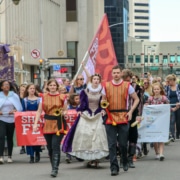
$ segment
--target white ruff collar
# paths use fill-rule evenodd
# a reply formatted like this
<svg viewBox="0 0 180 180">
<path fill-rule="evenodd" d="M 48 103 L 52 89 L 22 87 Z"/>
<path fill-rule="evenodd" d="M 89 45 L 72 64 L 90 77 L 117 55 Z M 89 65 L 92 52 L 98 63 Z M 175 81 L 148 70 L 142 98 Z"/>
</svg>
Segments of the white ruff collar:
<svg viewBox="0 0 180 180">
<path fill-rule="evenodd" d="M 89 91 L 94 93 L 99 92 L 100 92 L 100 91 L 102 88 L 101 84 L 98 85 L 98 87 L 94 89 L 93 87 L 92 89 L 92 85 L 93 84 L 89 83 L 88 82 L 87 89 L 89 89 Z"/>
</svg>

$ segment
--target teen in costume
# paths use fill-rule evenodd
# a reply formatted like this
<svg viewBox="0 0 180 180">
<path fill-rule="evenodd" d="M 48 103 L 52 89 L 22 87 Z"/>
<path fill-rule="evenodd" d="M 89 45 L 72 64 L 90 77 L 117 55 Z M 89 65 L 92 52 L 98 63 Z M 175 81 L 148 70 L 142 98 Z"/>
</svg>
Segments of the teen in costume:
<svg viewBox="0 0 180 180">
<path fill-rule="evenodd" d="M 41 99 L 42 98 L 38 97 L 38 93 L 36 91 L 35 85 L 33 84 L 28 84 L 26 88 L 24 94 L 24 99 L 22 101 L 23 111 L 37 111 L 39 103 L 40 103 Z M 27 155 L 30 155 L 30 159 L 29 163 L 39 162 L 40 160 L 40 152 L 42 152 L 41 147 L 42 146 L 26 146 L 26 149 Z M 35 159 L 34 157 L 35 154 Z"/>
<path fill-rule="evenodd" d="M 63 108 L 65 99 L 65 95 L 63 94 L 59 94 L 58 89 L 59 89 L 59 85 L 56 80 L 52 79 L 47 82 L 47 90 L 48 92 L 44 94 L 42 98 L 42 102 L 39 105 L 39 107 L 36 116 L 35 122 L 33 128 L 34 131 L 37 131 L 37 123 L 43 110 L 45 113 L 44 117 L 45 121 L 45 123 L 43 129 L 44 136 L 46 140 L 47 144 L 48 151 L 52 167 L 51 177 L 55 177 L 57 176 L 60 159 L 60 144 L 65 132 L 66 124 L 62 116 L 63 112 Z"/>
</svg>

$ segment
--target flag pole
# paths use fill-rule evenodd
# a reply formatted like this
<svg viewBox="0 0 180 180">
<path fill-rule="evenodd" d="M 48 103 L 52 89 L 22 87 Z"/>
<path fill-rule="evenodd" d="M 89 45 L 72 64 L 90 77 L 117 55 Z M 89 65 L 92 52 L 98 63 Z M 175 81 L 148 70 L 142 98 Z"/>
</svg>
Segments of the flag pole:
<svg viewBox="0 0 180 180">
<path fill-rule="evenodd" d="M 76 73 L 73 79 L 73 83 L 74 81 L 75 80 L 82 69 L 82 64 L 85 60 L 88 55 L 88 51 L 87 50 L 80 65 L 77 72 Z"/>
</svg>

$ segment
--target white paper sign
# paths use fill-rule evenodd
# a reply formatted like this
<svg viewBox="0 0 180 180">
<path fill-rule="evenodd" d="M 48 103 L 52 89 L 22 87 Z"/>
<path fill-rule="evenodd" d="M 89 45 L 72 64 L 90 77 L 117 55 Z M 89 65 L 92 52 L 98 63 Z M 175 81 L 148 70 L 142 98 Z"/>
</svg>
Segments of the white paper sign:
<svg viewBox="0 0 180 180">
<path fill-rule="evenodd" d="M 143 111 L 142 117 L 144 118 L 140 124 L 139 128 L 138 129 L 138 142 L 167 142 L 169 137 L 170 116 L 170 105 L 168 104 L 161 104 L 159 105 L 152 105 L 144 106 Z"/>
</svg>

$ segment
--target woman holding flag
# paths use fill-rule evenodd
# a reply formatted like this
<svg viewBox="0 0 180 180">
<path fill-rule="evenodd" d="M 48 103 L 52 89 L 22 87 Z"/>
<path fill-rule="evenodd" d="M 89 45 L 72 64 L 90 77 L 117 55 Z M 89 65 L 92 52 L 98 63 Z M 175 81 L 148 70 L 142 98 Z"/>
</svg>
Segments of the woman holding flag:
<svg viewBox="0 0 180 180">
<path fill-rule="evenodd" d="M 73 93 L 80 94 L 82 90 L 86 89 L 88 81 L 89 81 L 90 75 L 86 68 L 85 67 L 84 62 L 82 62 L 82 67 L 85 73 L 86 77 L 86 82 L 84 81 L 85 79 L 83 76 L 84 75 L 79 75 L 75 78 L 75 82 L 73 79 L 74 82 L 72 82 L 71 87 L 69 93 Z"/>
</svg>

